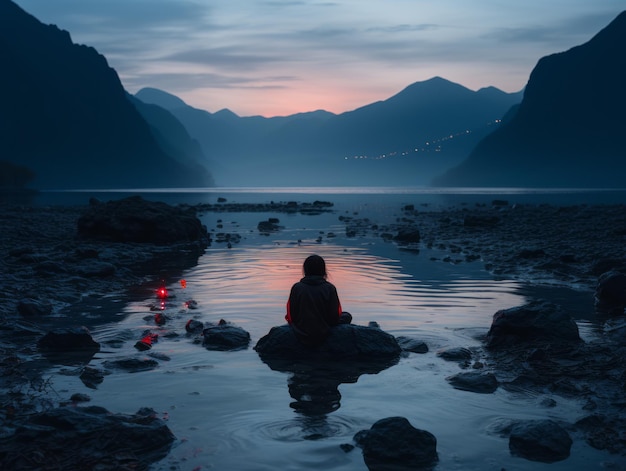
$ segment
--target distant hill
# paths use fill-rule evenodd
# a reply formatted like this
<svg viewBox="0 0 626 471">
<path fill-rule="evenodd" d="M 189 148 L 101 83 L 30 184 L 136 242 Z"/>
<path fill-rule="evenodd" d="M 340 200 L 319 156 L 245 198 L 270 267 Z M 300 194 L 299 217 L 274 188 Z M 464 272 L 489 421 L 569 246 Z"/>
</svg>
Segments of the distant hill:
<svg viewBox="0 0 626 471">
<path fill-rule="evenodd" d="M 203 186 L 212 184 L 211 174 L 198 161 L 199 155 L 173 157 L 161 147 L 168 139 L 155 138 L 156 127 L 148 124 L 129 100 L 115 71 L 108 66 L 106 59 L 91 47 L 73 44 L 69 33 L 51 25 L 45 25 L 10 1 L 2 0 L 0 4 L 0 61 L 2 68 L 0 79 L 0 159 L 30 169 L 34 174 L 32 185 L 38 189 L 105 187 Z M 171 150 L 179 145 L 170 140 Z"/>
<path fill-rule="evenodd" d="M 180 99 L 163 91 L 149 88 L 141 90 L 135 95 L 140 100 L 167 108 L 183 123 L 191 136 L 199 141 L 209 160 L 216 179 L 220 185 L 424 185 L 434 176 L 465 158 L 480 139 L 497 127 L 497 122 L 511 106 L 521 101 L 522 93 L 506 93 L 491 87 L 474 92 L 460 85 L 436 77 L 427 81 L 415 83 L 387 100 L 374 103 L 355 110 L 337 115 L 324 111 L 317 111 L 282 117 L 240 117 L 228 110 L 211 113 L 188 106 Z"/>
<path fill-rule="evenodd" d="M 465 161 L 433 181 L 435 185 L 456 186 L 594 187 L 626 187 L 626 10 L 588 42 L 564 52 L 542 58 L 532 72 L 522 102 L 507 123 L 480 142 Z"/>
</svg>

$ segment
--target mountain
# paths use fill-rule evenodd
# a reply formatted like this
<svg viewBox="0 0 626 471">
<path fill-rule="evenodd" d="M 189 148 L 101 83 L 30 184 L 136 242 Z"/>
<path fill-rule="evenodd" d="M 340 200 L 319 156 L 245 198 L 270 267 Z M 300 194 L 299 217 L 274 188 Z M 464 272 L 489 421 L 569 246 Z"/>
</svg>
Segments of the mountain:
<svg viewBox="0 0 626 471">
<path fill-rule="evenodd" d="M 521 103 L 510 119 L 497 130 L 480 142 L 465 161 L 434 180 L 434 185 L 455 186 L 591 187 L 626 187 L 626 161 L 626 10 L 585 44 L 540 59 L 531 74 Z"/>
<path fill-rule="evenodd" d="M 34 173 L 33 186 L 40 189 L 145 187 L 205 186 L 212 183 L 210 173 L 198 164 L 195 156 L 174 158 L 162 148 L 154 134 L 156 128 L 149 125 L 129 100 L 116 72 L 108 66 L 106 59 L 93 48 L 73 43 L 69 34 L 53 25 L 45 25 L 10 1 L 0 0 L 0 62 L 4 66 L 0 78 L 0 160 L 27 168 Z"/>
<path fill-rule="evenodd" d="M 142 89 L 136 95 L 137 99 L 167 108 L 186 128 L 192 137 L 198 140 L 210 161 L 216 180 L 222 185 L 281 186 L 314 185 L 425 185 L 433 176 L 465 158 L 479 140 L 493 130 L 506 111 L 521 100 L 522 93 L 506 93 L 492 87 L 474 91 L 438 77 L 415 83 L 388 99 L 337 115 L 321 110 L 282 117 L 240 117 L 228 110 L 222 110 L 214 114 L 188 106 L 177 97 L 156 89 Z"/>
</svg>

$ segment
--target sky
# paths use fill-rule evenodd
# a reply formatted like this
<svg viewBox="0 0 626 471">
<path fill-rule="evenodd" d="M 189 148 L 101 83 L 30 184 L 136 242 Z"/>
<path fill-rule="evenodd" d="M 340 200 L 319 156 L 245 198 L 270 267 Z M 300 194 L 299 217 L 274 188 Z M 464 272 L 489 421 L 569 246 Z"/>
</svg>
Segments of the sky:
<svg viewBox="0 0 626 471">
<path fill-rule="evenodd" d="M 145 87 L 157 88 L 178 96 L 191 106 L 211 112 L 227 108 L 241 116 L 282 116 L 322 109 L 336 113 L 348 111 L 393 96 L 412 83 L 439 76 L 474 90 L 492 85 L 506 92 L 518 92 L 525 86 L 533 68 L 541 57 L 566 50 L 589 40 L 626 8 L 623 0 L 173 0 L 14 0 L 18 5 L 44 23 L 69 31 L 74 42 L 94 47 L 117 72 L 126 90 L 133 94 Z"/>
</svg>

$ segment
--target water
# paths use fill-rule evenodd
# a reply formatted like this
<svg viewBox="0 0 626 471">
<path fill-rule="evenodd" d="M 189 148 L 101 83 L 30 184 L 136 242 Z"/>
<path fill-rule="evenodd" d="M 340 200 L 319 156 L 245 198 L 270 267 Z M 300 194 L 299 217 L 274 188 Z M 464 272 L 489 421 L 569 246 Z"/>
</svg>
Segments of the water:
<svg viewBox="0 0 626 471">
<path fill-rule="evenodd" d="M 507 439 L 494 432 L 500 422 L 509 419 L 551 418 L 571 423 L 586 414 L 579 402 L 557 397 L 557 406 L 548 409 L 539 405 L 544 397 L 528 392 L 511 393 L 500 388 L 493 394 L 476 394 L 453 389 L 444 378 L 461 371 L 459 365 L 437 358 L 437 351 L 450 347 L 478 347 L 497 310 L 523 304 L 542 291 L 508 280 L 493 280 L 479 262 L 456 265 L 430 260 L 441 255 L 424 247 L 417 253 L 398 250 L 396 246 L 378 239 L 346 239 L 337 215 L 361 212 L 381 223 L 394 219 L 402 204 L 446 205 L 452 200 L 477 202 L 502 196 L 493 194 L 451 195 L 394 192 L 363 193 L 271 191 L 221 190 L 202 193 L 153 192 L 147 196 L 170 196 L 170 201 L 213 202 L 220 195 L 232 202 L 326 199 L 335 202 L 336 213 L 313 216 L 276 214 L 208 213 L 201 216 L 210 229 L 222 223 L 224 232 L 239 232 L 244 240 L 231 249 L 216 243 L 200 258 L 198 265 L 184 273 L 185 288 L 177 278 L 164 280 L 172 296 L 162 307 L 171 320 L 163 327 L 155 326 L 151 306 L 160 306 L 156 297 L 132 301 L 119 308 L 120 322 L 95 328 L 92 335 L 105 346 L 90 365 L 100 369 L 104 361 L 131 356 L 142 358 L 155 353 L 160 365 L 154 370 L 135 373 L 112 371 L 96 389 L 87 389 L 76 376 L 53 375 L 52 383 L 58 392 L 86 392 L 94 403 L 120 413 L 133 413 L 143 406 L 153 407 L 166 421 L 178 440 L 168 457 L 153 466 L 154 470 L 318 470 L 366 470 L 359 448 L 345 453 L 339 445 L 351 443 L 353 435 L 385 417 L 405 416 L 413 426 L 430 431 L 438 438 L 439 470 L 545 470 L 602 469 L 605 461 L 626 468 L 626 461 L 595 450 L 577 438 L 569 460 L 551 464 L 536 463 L 510 456 Z M 331 413 L 305 413 L 292 407 L 296 401 L 290 394 L 291 374 L 273 370 L 261 361 L 252 347 L 272 326 L 284 324 L 285 303 L 291 284 L 300 279 L 302 260 L 313 252 L 326 258 L 331 281 L 336 285 L 344 309 L 352 313 L 357 325 L 376 320 L 385 331 L 426 341 L 430 350 L 425 354 L 411 354 L 389 369 L 328 385 L 340 393 L 340 407 Z M 209 323 L 224 319 L 246 329 L 252 336 L 250 349 L 233 352 L 211 352 L 185 334 L 184 324 L 191 318 Z M 590 294 L 561 289 L 550 292 L 571 302 L 583 337 L 592 338 Z M 255 229 L 257 221 L 276 216 L 284 228 L 275 235 L 261 237 Z M 150 352 L 138 353 L 133 346 L 147 329 L 161 336 Z M 505 200 L 534 199 L 536 193 L 507 194 Z M 199 309 L 188 309 L 185 301 L 196 300 Z M 547 197 L 566 198 L 562 192 Z"/>
</svg>

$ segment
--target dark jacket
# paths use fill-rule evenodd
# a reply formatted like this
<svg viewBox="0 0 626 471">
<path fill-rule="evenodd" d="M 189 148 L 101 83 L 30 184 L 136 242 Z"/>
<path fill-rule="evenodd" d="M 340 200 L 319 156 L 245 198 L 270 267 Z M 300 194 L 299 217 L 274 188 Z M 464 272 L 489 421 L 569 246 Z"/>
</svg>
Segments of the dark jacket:
<svg viewBox="0 0 626 471">
<path fill-rule="evenodd" d="M 338 324 L 342 310 L 335 286 L 320 276 L 306 276 L 292 286 L 287 305 L 287 313 L 285 318 L 292 327 L 298 339 L 304 344 L 313 346 L 321 344 L 327 337 L 332 327 Z"/>
</svg>

